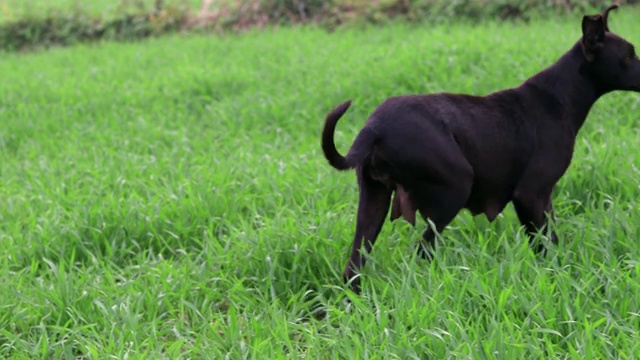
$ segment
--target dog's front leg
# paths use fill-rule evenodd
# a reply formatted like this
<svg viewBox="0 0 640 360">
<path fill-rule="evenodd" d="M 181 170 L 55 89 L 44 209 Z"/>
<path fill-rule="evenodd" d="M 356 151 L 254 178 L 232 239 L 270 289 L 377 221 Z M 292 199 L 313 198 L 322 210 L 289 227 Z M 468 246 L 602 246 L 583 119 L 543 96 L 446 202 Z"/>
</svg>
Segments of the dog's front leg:
<svg viewBox="0 0 640 360">
<path fill-rule="evenodd" d="M 546 249 L 542 243 L 535 244 L 535 236 L 537 232 L 548 230 L 548 220 L 555 221 L 551 196 L 551 191 L 546 191 L 534 193 L 520 193 L 514 196 L 513 203 L 518 217 L 521 223 L 525 228 L 530 240 L 530 244 L 536 253 L 546 254 Z M 558 240 L 556 233 L 552 230 L 549 235 L 549 238 L 552 243 L 557 244 Z"/>
</svg>

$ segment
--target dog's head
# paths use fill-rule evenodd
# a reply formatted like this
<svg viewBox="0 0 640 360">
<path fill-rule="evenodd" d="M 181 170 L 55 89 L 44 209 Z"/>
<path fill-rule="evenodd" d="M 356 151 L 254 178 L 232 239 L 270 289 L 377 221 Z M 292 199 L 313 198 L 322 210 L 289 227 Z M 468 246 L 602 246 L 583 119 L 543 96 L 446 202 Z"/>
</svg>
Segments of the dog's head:
<svg viewBox="0 0 640 360">
<path fill-rule="evenodd" d="M 601 14 L 591 15 L 584 15 L 582 22 L 582 29 L 583 35 L 580 41 L 585 61 L 584 68 L 605 91 L 624 90 L 640 91 L 640 60 L 636 54 L 634 46 L 626 40 L 610 31 L 608 25 L 608 16 L 610 11 L 615 9 L 619 6 L 615 4 L 605 9 Z"/>
</svg>

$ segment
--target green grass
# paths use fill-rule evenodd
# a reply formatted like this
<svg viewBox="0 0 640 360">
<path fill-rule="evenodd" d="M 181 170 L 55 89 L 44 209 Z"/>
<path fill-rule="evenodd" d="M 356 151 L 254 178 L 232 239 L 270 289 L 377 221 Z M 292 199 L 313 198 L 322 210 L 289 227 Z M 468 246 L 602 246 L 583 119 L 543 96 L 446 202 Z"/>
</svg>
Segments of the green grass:
<svg viewBox="0 0 640 360">
<path fill-rule="evenodd" d="M 327 111 L 350 97 L 355 103 L 339 125 L 335 140 L 343 153 L 374 107 L 388 96 L 409 93 L 445 91 L 481 94 L 518 84 L 559 57 L 580 37 L 580 17 L 523 25 L 443 26 L 392 25 L 327 33 L 310 28 L 257 32 L 235 37 L 170 37 L 133 44 L 102 43 L 28 55 L 4 54 L 0 62 L 0 245 L 0 357 L 22 359 L 47 358 L 221 358 L 480 359 L 631 359 L 640 356 L 640 211 L 636 202 L 640 193 L 638 139 L 640 95 L 627 93 L 609 94 L 595 105 L 580 134 L 572 167 L 559 184 L 555 199 L 561 243 L 544 258 L 533 256 L 511 206 L 493 224 L 462 212 L 444 234 L 433 263 L 416 260 L 414 250 L 425 222 L 414 229 L 402 222 L 386 224 L 364 273 L 363 294 L 346 307 L 341 275 L 353 233 L 357 190 L 353 173 L 339 173 L 330 168 L 320 152 L 319 136 Z M 638 11 L 623 9 L 611 16 L 611 29 L 640 45 Z"/>
</svg>

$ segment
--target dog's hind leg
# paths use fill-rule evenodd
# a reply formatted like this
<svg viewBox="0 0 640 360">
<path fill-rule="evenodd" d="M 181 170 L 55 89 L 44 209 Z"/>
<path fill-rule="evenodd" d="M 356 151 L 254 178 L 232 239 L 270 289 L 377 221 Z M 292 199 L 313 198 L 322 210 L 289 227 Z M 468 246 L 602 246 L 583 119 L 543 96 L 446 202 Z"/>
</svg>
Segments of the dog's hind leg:
<svg viewBox="0 0 640 360">
<path fill-rule="evenodd" d="M 429 260 L 432 259 L 435 248 L 435 241 L 436 233 L 441 233 L 465 205 L 471 190 L 471 179 L 468 181 L 463 181 L 445 186 L 435 186 L 426 184 L 422 189 L 420 199 L 418 206 L 420 213 L 425 220 L 432 222 L 423 233 L 422 238 L 418 245 L 418 254 L 421 258 Z"/>
<path fill-rule="evenodd" d="M 411 138 L 412 134 L 404 134 L 405 142 L 396 141 L 388 151 L 389 157 L 393 156 L 393 162 L 397 170 L 401 168 L 402 172 L 397 171 L 397 177 L 408 194 L 413 209 L 417 209 L 425 220 L 429 220 L 435 225 L 433 230 L 430 225 L 423 234 L 423 238 L 418 247 L 418 254 L 424 258 L 429 258 L 434 247 L 436 232 L 442 232 L 447 225 L 452 221 L 460 210 L 465 207 L 471 193 L 474 179 L 474 173 L 473 169 L 462 152 L 454 138 L 446 134 L 438 134 L 434 128 L 428 140 L 420 141 Z M 413 144 L 413 148 L 407 149 L 405 144 Z"/>
<path fill-rule="evenodd" d="M 385 220 L 389 209 L 392 190 L 387 186 L 374 180 L 364 171 L 358 171 L 358 177 L 360 189 L 355 234 L 351 252 L 343 277 L 345 282 L 351 281 L 351 288 L 355 293 L 360 293 L 360 278 L 358 273 L 367 260 L 362 252 L 362 243 L 364 239 L 364 249 L 367 254 L 371 252 L 377 237 Z"/>
</svg>

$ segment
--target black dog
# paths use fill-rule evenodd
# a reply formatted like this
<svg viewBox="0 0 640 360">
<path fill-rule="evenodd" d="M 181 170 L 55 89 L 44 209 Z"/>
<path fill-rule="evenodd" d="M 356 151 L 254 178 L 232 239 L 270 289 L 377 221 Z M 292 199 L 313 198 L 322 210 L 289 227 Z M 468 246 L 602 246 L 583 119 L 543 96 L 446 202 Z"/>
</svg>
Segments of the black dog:
<svg viewBox="0 0 640 360">
<path fill-rule="evenodd" d="M 551 193 L 556 183 L 566 171 L 572 158 L 576 136 L 592 106 L 599 97 L 614 90 L 640 91 L 640 64 L 632 44 L 609 31 L 607 24 L 608 12 L 618 6 L 613 4 L 600 14 L 582 17 L 582 38 L 554 64 L 527 80 L 518 87 L 496 92 L 483 97 L 447 93 L 392 97 L 383 102 L 371 115 L 345 157 L 338 153 L 333 138 L 337 121 L 348 109 L 350 101 L 341 104 L 327 116 L 322 136 L 322 148 L 329 163 L 338 170 L 356 169 L 359 186 L 359 198 L 355 236 L 344 278 L 355 292 L 360 292 L 360 278 L 356 275 L 365 262 L 361 249 L 362 241 L 367 252 L 371 251 L 390 207 L 392 195 L 395 191 L 391 212 L 391 222 L 401 216 L 414 225 L 416 211 L 432 222 L 437 232 L 441 232 L 463 207 L 475 215 L 484 213 L 491 222 L 512 200 L 519 219 L 532 240 L 535 233 L 546 229 L 548 215 L 553 222 Z M 429 258 L 435 242 L 435 232 L 428 226 L 418 250 L 422 257 Z M 557 235 L 551 231 L 550 240 L 557 244 Z M 545 250 L 541 244 L 534 248 L 539 252 Z"/>
</svg>

